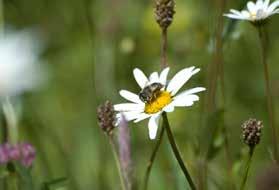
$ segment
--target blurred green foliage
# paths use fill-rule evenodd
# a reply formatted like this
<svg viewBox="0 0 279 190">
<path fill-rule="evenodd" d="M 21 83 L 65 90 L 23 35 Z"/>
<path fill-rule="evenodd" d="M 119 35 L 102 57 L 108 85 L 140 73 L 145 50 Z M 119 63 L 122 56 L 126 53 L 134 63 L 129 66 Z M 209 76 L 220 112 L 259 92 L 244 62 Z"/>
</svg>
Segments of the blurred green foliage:
<svg viewBox="0 0 279 190">
<path fill-rule="evenodd" d="M 65 189 L 95 190 L 120 189 L 120 183 L 111 150 L 107 138 L 98 127 L 96 117 L 96 106 L 108 99 L 116 103 L 124 101 L 118 94 L 119 89 L 128 89 L 135 92 L 140 91 L 132 75 L 133 68 L 138 67 L 148 73 L 159 69 L 160 55 L 160 30 L 153 17 L 153 2 L 145 0 L 138 1 L 118 0 L 61 0 L 57 1 L 43 0 L 6 0 L 4 3 L 5 25 L 17 29 L 33 27 L 41 31 L 45 38 L 46 46 L 43 58 L 49 66 L 51 75 L 47 86 L 39 92 L 24 95 L 21 99 L 22 113 L 20 123 L 20 138 L 34 143 L 37 150 L 37 158 L 32 171 L 32 176 L 36 186 L 52 180 L 65 177 L 69 179 Z M 197 184 L 201 179 L 199 173 L 204 164 L 200 156 L 206 152 L 210 138 L 214 138 L 214 153 L 208 163 L 208 189 L 226 189 L 227 179 L 227 166 L 224 149 L 216 150 L 223 143 L 222 130 L 217 128 L 224 112 L 228 130 L 234 181 L 237 187 L 241 180 L 248 149 L 241 141 L 241 124 L 251 116 L 264 121 L 263 138 L 255 153 L 248 183 L 249 189 L 255 189 L 256 176 L 271 163 L 271 131 L 268 124 L 263 76 L 263 68 L 260 62 L 260 53 L 257 33 L 254 27 L 248 23 L 237 22 L 225 40 L 224 47 L 225 90 L 226 94 L 226 107 L 222 111 L 221 90 L 217 88 L 217 117 L 204 122 L 204 116 L 209 114 L 204 111 L 206 93 L 201 93 L 201 100 L 192 107 L 185 109 L 179 109 L 169 115 L 169 120 L 184 159 Z M 214 61 L 214 53 L 215 33 L 217 25 L 218 1 L 190 0 L 177 0 L 174 21 L 169 30 L 168 61 L 171 68 L 170 76 L 182 68 L 194 65 L 201 68 L 201 72 L 193 77 L 185 87 L 207 86 L 207 69 Z M 157 156 L 151 175 L 149 189 L 185 189 L 185 180 L 165 138 Z M 141 185 L 149 158 L 156 141 L 149 140 L 146 120 L 137 124 L 131 124 L 132 154 L 134 166 L 134 174 L 137 184 Z M 272 93 L 274 97 L 274 106 L 278 109 L 279 85 L 279 55 L 277 51 L 279 44 L 279 17 L 274 15 L 268 26 L 270 41 L 269 63 L 272 83 Z M 237 7 L 242 0 L 227 1 L 226 10 Z M 229 19 L 225 19 L 225 25 L 229 23 Z"/>
</svg>

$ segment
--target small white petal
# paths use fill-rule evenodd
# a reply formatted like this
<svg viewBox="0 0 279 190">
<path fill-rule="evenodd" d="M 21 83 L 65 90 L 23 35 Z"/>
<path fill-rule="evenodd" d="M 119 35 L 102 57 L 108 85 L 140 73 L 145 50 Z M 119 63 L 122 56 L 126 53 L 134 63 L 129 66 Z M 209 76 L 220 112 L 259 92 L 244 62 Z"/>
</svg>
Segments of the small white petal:
<svg viewBox="0 0 279 190">
<path fill-rule="evenodd" d="M 247 8 L 249 12 L 256 12 L 256 6 L 254 2 L 250 1 L 247 3 Z"/>
<path fill-rule="evenodd" d="M 180 107 L 184 107 L 187 106 L 185 107 L 191 106 L 195 103 L 194 102 L 199 100 L 199 97 L 196 95 L 190 94 L 192 95 L 187 95 L 176 97 L 175 98 L 173 101 L 173 104 L 176 106 Z"/>
<path fill-rule="evenodd" d="M 242 15 L 240 11 L 234 9 L 230 9 L 230 12 L 236 15 L 242 16 L 240 15 Z"/>
<path fill-rule="evenodd" d="M 201 70 L 199 69 L 195 69 L 195 67 L 189 67 L 191 68 L 187 68 L 180 71 L 174 76 L 167 87 L 167 91 L 171 93 L 171 95 L 175 95 L 184 84 L 195 74 Z"/>
<path fill-rule="evenodd" d="M 117 114 L 116 117 L 119 118 L 123 117 L 124 116 L 127 121 L 131 121 L 135 119 L 139 118 L 139 117 L 141 114 L 141 112 L 135 111 L 131 111 L 129 112 L 122 112 Z"/>
<path fill-rule="evenodd" d="M 137 68 L 133 70 L 134 77 L 139 86 L 143 89 L 148 82 L 148 80 L 146 76 L 140 69 Z"/>
<path fill-rule="evenodd" d="M 264 5 L 263 0 L 257 0 L 256 5 L 256 10 L 263 9 L 263 3 Z"/>
<path fill-rule="evenodd" d="M 224 14 L 224 16 L 228 17 L 228 18 L 242 20 L 247 20 L 247 18 L 242 16 L 241 14 L 241 16 L 233 14 Z"/>
<path fill-rule="evenodd" d="M 149 80 L 150 83 L 160 82 L 159 79 L 159 77 L 158 72 L 154 72 L 150 75 Z"/>
<path fill-rule="evenodd" d="M 142 103 L 142 101 L 140 100 L 138 95 L 126 90 L 121 90 L 119 93 L 121 96 L 127 100 L 128 100 L 135 103 Z"/>
<path fill-rule="evenodd" d="M 276 9 L 279 5 L 279 1 L 277 1 L 279 0 L 275 1 L 272 3 L 270 5 L 267 10 L 268 13 L 270 13 L 274 11 L 274 9 Z"/>
<path fill-rule="evenodd" d="M 265 0 L 264 5 L 263 3 L 263 7 L 264 11 L 267 11 L 269 4 L 270 0 Z"/>
<path fill-rule="evenodd" d="M 166 85 L 167 81 L 167 76 L 170 69 L 169 67 L 165 68 L 161 73 L 159 79 L 161 84 Z"/>
<path fill-rule="evenodd" d="M 148 118 L 149 117 L 151 117 L 151 115 L 145 113 L 141 113 L 138 117 L 134 122 L 135 123 L 136 123 Z"/>
<path fill-rule="evenodd" d="M 244 10 L 242 11 L 241 12 L 241 13 L 244 19 L 245 17 L 246 19 L 250 18 L 250 13 L 248 11 Z"/>
<path fill-rule="evenodd" d="M 163 110 L 164 111 L 169 113 L 174 111 L 174 105 L 172 101 L 171 103 L 164 107 Z"/>
<path fill-rule="evenodd" d="M 178 94 L 176 97 L 188 95 L 200 92 L 207 90 L 206 89 L 202 87 L 197 87 L 195 88 L 191 88 L 193 89 L 186 90 Z"/>
<path fill-rule="evenodd" d="M 152 116 L 149 120 L 148 124 L 149 134 L 150 139 L 155 139 L 157 132 L 159 122 L 160 114 L 159 114 Z"/>
<path fill-rule="evenodd" d="M 143 111 L 144 109 L 144 103 L 140 104 L 130 103 L 120 103 L 122 104 L 118 104 L 114 105 L 115 112 L 116 111 L 124 112 L 129 111 Z"/>
</svg>

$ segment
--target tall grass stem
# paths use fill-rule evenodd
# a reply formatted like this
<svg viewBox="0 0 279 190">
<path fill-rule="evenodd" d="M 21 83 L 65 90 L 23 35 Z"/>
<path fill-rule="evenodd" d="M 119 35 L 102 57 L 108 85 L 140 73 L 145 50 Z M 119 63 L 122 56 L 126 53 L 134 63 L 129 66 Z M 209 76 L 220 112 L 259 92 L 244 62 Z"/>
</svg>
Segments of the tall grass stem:
<svg viewBox="0 0 279 190">
<path fill-rule="evenodd" d="M 267 31 L 266 33 L 264 25 L 260 25 L 259 27 L 258 25 L 258 31 L 260 42 L 262 57 L 261 55 L 261 60 L 264 67 L 264 76 L 266 92 L 266 98 L 268 113 L 269 122 L 271 129 L 272 135 L 273 151 L 273 155 L 275 159 L 275 160 L 278 164 L 278 160 L 277 137 L 277 132 L 275 124 L 274 112 L 272 95 L 271 90 L 271 86 L 269 72 L 267 60 L 268 40 Z"/>
<path fill-rule="evenodd" d="M 191 177 L 189 172 L 184 163 L 181 156 L 176 144 L 176 143 L 171 130 L 167 116 L 167 115 L 164 111 L 162 115 L 163 117 L 163 124 L 166 129 L 167 134 L 169 141 L 170 144 L 174 154 L 179 164 L 184 175 L 190 186 L 192 190 L 196 190 L 196 187 Z"/>
</svg>

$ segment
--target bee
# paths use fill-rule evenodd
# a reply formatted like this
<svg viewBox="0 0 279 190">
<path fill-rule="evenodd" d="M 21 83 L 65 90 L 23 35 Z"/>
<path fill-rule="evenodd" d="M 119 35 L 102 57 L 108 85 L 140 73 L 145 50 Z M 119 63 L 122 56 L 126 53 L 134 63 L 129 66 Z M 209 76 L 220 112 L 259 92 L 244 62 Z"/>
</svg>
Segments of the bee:
<svg viewBox="0 0 279 190">
<path fill-rule="evenodd" d="M 152 99 L 156 98 L 156 97 L 158 93 L 164 86 L 163 84 L 155 82 L 156 83 L 153 83 L 144 87 L 140 92 L 139 94 L 139 98 L 144 102 L 148 102 L 152 101 Z"/>
</svg>

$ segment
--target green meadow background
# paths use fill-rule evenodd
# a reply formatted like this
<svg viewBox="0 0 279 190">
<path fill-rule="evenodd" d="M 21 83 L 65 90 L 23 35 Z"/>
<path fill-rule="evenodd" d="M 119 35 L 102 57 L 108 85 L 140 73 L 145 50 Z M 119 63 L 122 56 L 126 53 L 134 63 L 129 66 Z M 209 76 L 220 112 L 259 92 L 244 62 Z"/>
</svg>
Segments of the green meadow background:
<svg viewBox="0 0 279 190">
<path fill-rule="evenodd" d="M 154 2 L 149 0 L 4 0 L 5 25 L 14 29 L 37 28 L 42 34 L 46 43 L 42 58 L 48 66 L 50 75 L 48 82 L 40 91 L 26 94 L 21 97 L 20 140 L 32 142 L 37 150 L 37 156 L 32 172 L 34 183 L 38 187 L 44 182 L 63 177 L 68 178 L 67 185 L 58 189 L 75 190 L 116 190 L 121 189 L 119 178 L 110 145 L 107 138 L 99 128 L 96 117 L 96 107 L 107 99 L 115 103 L 125 102 L 118 94 L 119 89 L 127 89 L 136 93 L 140 90 L 133 77 L 132 70 L 137 67 L 141 69 L 147 74 L 160 70 L 160 48 L 161 36 L 160 29 L 155 21 L 153 13 Z M 224 108 L 220 79 L 218 80 L 215 99 L 216 108 L 209 111 L 206 103 L 208 91 L 200 93 L 200 100 L 193 107 L 179 108 L 168 116 L 178 146 L 194 180 L 197 184 L 202 181 L 201 174 L 206 164 L 208 168 L 207 189 L 227 189 L 232 179 L 236 187 L 240 185 L 249 148 L 241 142 L 241 124 L 246 120 L 253 117 L 263 121 L 264 125 L 263 134 L 260 145 L 256 148 L 248 180 L 247 189 L 256 190 L 257 179 L 272 162 L 271 153 L 271 130 L 269 125 L 265 99 L 265 92 L 263 68 L 260 57 L 260 48 L 256 29 L 247 22 L 233 22 L 223 17 L 224 24 L 223 53 L 224 62 L 225 104 Z M 173 23 L 168 30 L 168 63 L 171 68 L 169 79 L 178 71 L 186 67 L 193 66 L 198 67 L 202 70 L 185 85 L 184 89 L 199 86 L 208 87 L 210 75 L 209 69 L 216 61 L 216 33 L 218 26 L 221 0 L 176 0 L 176 12 Z M 149 190 L 180 190 L 187 189 L 187 184 L 165 136 L 157 156 L 150 178 Z M 132 153 L 134 176 L 138 189 L 142 189 L 142 185 L 145 169 L 156 141 L 148 140 L 147 120 L 136 124 L 130 123 Z M 278 99 L 279 95 L 279 16 L 274 15 L 267 26 L 270 44 L 268 56 L 275 110 L 276 126 L 279 131 L 279 121 L 278 117 L 279 105 Z M 233 163 L 232 178 L 227 177 L 227 165 L 224 148 L 224 137 L 222 130 L 224 121 L 227 128 L 231 159 Z M 231 8 L 239 9 L 247 1 L 239 0 L 226 0 L 225 13 Z M 207 152 L 209 144 L 213 144 L 208 160 L 203 159 Z"/>
</svg>

